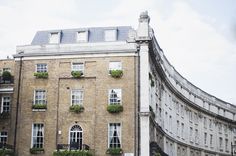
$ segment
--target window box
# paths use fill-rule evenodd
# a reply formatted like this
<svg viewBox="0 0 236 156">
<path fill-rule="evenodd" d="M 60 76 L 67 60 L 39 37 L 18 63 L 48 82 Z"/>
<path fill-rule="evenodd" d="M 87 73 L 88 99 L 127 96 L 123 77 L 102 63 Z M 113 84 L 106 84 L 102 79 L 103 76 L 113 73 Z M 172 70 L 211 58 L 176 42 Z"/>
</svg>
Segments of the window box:
<svg viewBox="0 0 236 156">
<path fill-rule="evenodd" d="M 79 78 L 84 74 L 80 71 L 72 71 L 71 73 L 72 77 L 77 78 Z"/>
<path fill-rule="evenodd" d="M 81 105 L 72 105 L 74 106 L 70 106 L 70 108 L 69 108 L 71 112 L 79 113 L 84 111 L 84 107 Z"/>
<path fill-rule="evenodd" d="M 0 149 L 0 155 L 3 156 L 14 156 L 14 151 L 11 149 Z"/>
<path fill-rule="evenodd" d="M 107 107 L 107 111 L 111 113 L 118 113 L 123 111 L 123 106 L 119 104 L 111 104 L 113 105 L 108 105 Z"/>
<path fill-rule="evenodd" d="M 53 152 L 53 156 L 73 156 L 71 155 L 76 156 L 93 156 L 92 152 L 88 150 L 76 150 L 70 151 L 66 150 L 62 150 L 60 151 L 55 151 Z"/>
<path fill-rule="evenodd" d="M 119 78 L 123 76 L 123 71 L 121 70 L 110 70 L 110 75 L 115 78 Z"/>
<path fill-rule="evenodd" d="M 106 152 L 106 154 L 115 155 L 121 155 L 123 152 L 121 148 L 108 148 Z"/>
<path fill-rule="evenodd" d="M 45 104 L 33 104 L 32 107 L 32 109 L 47 109 L 47 105 Z"/>
<path fill-rule="evenodd" d="M 44 149 L 42 148 L 31 148 L 30 151 L 31 154 L 40 154 L 44 153 Z"/>
<path fill-rule="evenodd" d="M 0 119 L 5 119 L 9 118 L 10 114 L 9 112 L 3 112 L 1 113 L 0 114 Z"/>
<path fill-rule="evenodd" d="M 34 75 L 36 78 L 40 78 L 44 79 L 48 78 L 48 72 L 35 72 Z"/>
</svg>

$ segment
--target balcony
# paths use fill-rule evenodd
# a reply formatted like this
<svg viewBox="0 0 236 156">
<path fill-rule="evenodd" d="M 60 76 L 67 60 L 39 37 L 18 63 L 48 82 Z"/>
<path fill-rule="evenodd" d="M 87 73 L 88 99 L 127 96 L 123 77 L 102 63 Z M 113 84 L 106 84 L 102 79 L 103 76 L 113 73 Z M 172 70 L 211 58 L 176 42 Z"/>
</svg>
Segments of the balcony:
<svg viewBox="0 0 236 156">
<path fill-rule="evenodd" d="M 14 78 L 15 77 L 11 76 L 7 78 L 6 78 L 2 76 L 0 76 L 0 84 L 13 84 L 14 82 Z"/>
<path fill-rule="evenodd" d="M 81 146 L 77 143 L 73 143 L 69 144 L 57 144 L 57 149 L 58 150 L 54 151 L 53 156 L 62 156 L 67 155 L 80 156 L 84 155 L 82 156 L 92 156 L 94 155 L 92 151 L 88 145 L 84 144 Z"/>
</svg>

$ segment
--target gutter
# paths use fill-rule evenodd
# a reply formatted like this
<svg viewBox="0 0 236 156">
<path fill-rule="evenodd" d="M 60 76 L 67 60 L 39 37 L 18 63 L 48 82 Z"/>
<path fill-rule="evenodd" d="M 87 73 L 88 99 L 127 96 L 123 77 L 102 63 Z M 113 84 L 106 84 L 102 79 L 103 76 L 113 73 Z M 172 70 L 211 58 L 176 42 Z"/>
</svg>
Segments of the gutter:
<svg viewBox="0 0 236 156">
<path fill-rule="evenodd" d="M 15 124 L 14 139 L 14 146 L 13 144 L 14 148 L 14 152 L 16 153 L 16 143 L 18 124 L 18 119 L 19 107 L 20 93 L 21 83 L 22 67 L 22 59 L 23 55 L 22 57 L 21 55 L 20 60 L 19 74 L 18 83 L 17 94 L 16 109 L 16 115 Z"/>
</svg>

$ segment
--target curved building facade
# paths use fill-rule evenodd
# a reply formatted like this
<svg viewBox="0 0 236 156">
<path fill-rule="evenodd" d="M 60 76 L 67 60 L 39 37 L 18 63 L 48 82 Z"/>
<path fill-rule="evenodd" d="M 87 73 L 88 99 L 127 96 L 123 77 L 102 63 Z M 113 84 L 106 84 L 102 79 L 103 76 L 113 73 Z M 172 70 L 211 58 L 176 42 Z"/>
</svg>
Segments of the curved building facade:
<svg viewBox="0 0 236 156">
<path fill-rule="evenodd" d="M 202 156 L 225 155 L 231 155 L 231 143 L 236 145 L 236 106 L 221 100 L 216 97 L 209 94 L 197 87 L 180 75 L 168 61 L 158 43 L 153 33 L 149 31 L 151 37 L 152 36 L 149 46 L 149 54 L 148 58 L 149 64 L 149 99 L 151 115 L 150 115 L 150 132 L 150 142 L 154 143 L 154 147 L 150 145 L 150 152 L 156 153 L 151 150 L 155 148 L 155 142 L 164 150 L 164 152 L 170 156 Z"/>
</svg>

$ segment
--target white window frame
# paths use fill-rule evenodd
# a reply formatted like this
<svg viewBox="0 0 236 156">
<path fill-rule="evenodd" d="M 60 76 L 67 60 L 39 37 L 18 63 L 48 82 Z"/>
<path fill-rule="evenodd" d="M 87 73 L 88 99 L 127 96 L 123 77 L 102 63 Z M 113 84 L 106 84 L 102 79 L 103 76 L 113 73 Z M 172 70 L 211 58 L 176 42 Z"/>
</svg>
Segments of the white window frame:
<svg viewBox="0 0 236 156">
<path fill-rule="evenodd" d="M 6 112 L 10 112 L 11 98 L 10 96 L 2 96 L 1 105 L 1 113 Z M 7 102 L 9 103 L 8 106 L 4 106 L 4 102 Z M 8 107 L 8 111 L 4 111 L 4 107 Z M 8 98 L 10 99 L 8 99 L 5 101 L 5 98 Z"/>
<path fill-rule="evenodd" d="M 76 34 L 76 42 L 80 42 L 78 43 L 83 42 L 88 42 L 88 31 L 83 30 L 85 31 L 83 31 L 82 29 L 81 31 L 77 31 Z M 81 34 L 82 36 L 80 36 Z M 85 36 L 83 36 L 83 35 L 84 35 Z"/>
<path fill-rule="evenodd" d="M 119 128 L 120 134 L 120 136 L 118 136 L 120 143 L 120 147 L 114 147 L 117 148 L 122 148 L 122 124 L 121 123 L 113 122 L 114 123 L 109 123 L 108 126 L 108 148 L 113 148 L 111 147 L 110 146 L 110 133 L 114 131 L 110 130 L 110 125 L 113 124 L 119 124 L 120 126 L 119 125 L 120 130 Z"/>
<path fill-rule="evenodd" d="M 118 88 L 114 88 L 114 89 L 109 89 L 108 92 L 108 104 L 111 105 L 117 104 L 122 105 L 122 89 Z M 118 95 L 120 91 L 120 102 L 119 103 L 117 102 L 111 102 L 111 99 L 117 100 L 115 98 L 111 98 L 111 94 L 112 90 L 116 91 L 114 92 L 118 91 Z M 117 97 L 117 99 L 118 99 L 118 98 Z"/>
<path fill-rule="evenodd" d="M 71 92 L 71 106 L 76 105 L 83 105 L 84 94 L 84 90 L 80 89 L 72 89 Z M 77 100 L 77 98 L 73 99 L 73 94 L 75 97 L 76 95 L 72 93 L 74 92 L 78 92 L 83 94 L 79 95 L 80 96 Z M 77 101 L 81 101 L 81 103 L 73 103 L 73 100 Z"/>
<path fill-rule="evenodd" d="M 49 44 L 58 44 L 60 41 L 60 33 L 58 32 L 51 32 L 49 35 Z M 51 37 L 54 35 L 56 35 L 57 33 L 57 39 L 56 37 L 55 39 Z M 52 41 L 52 39 L 53 39 L 53 40 Z"/>
<path fill-rule="evenodd" d="M 71 65 L 71 71 L 78 71 L 82 73 L 83 76 L 84 74 L 84 69 L 85 63 L 83 62 L 72 62 Z"/>
<path fill-rule="evenodd" d="M 11 72 L 11 68 L 3 68 L 2 72 L 6 71 Z"/>
<path fill-rule="evenodd" d="M 109 72 L 112 70 L 122 70 L 122 62 L 120 61 L 110 61 L 109 64 Z"/>
<path fill-rule="evenodd" d="M 71 133 L 76 133 L 76 137 L 75 135 L 76 139 L 75 137 L 76 141 L 78 138 L 80 140 L 81 139 L 81 145 L 79 142 L 79 150 L 82 150 L 83 142 L 83 128 L 78 124 L 74 124 L 76 125 L 72 125 L 69 130 L 68 144 L 71 144 L 71 138 L 72 140 L 71 135 Z M 74 131 L 72 129 L 73 127 L 77 127 L 76 126 L 80 128 L 82 130 Z M 78 133 L 81 133 L 82 137 L 80 139 L 80 136 L 78 136 Z"/>
<path fill-rule="evenodd" d="M 7 143 L 8 139 L 8 132 L 6 131 L 1 131 L 0 134 L 0 143 L 6 143 Z M 5 141 L 4 142 L 1 140 L 4 140 L 5 138 Z M 6 134 L 3 134 L 4 133 Z"/>
<path fill-rule="evenodd" d="M 44 141 L 45 143 L 44 135 L 45 137 L 44 132 L 44 123 L 33 123 L 32 126 L 31 143 L 31 148 L 44 148 Z M 39 125 L 43 127 L 39 127 L 43 129 L 41 129 L 42 131 L 42 136 L 38 136 L 36 136 L 38 135 L 34 136 L 34 125 Z M 37 139 L 37 137 L 39 137 L 43 139 L 42 144 L 41 142 L 42 146 L 43 147 L 34 147 L 35 142 L 34 144 L 34 138 L 36 138 L 36 141 Z M 40 131 L 36 131 L 36 133 L 38 132 Z M 37 140 L 36 142 L 36 144 L 37 144 Z"/>
<path fill-rule="evenodd" d="M 47 104 L 47 91 L 43 89 L 35 89 L 34 92 L 34 99 L 33 104 L 43 104 Z M 37 99 L 38 101 L 42 101 L 42 103 L 38 102 L 39 103 L 36 103 L 36 92 L 44 92 L 44 98 L 40 99 Z"/>
<path fill-rule="evenodd" d="M 42 72 L 48 72 L 48 67 L 46 63 L 39 63 L 35 65 L 35 72 L 41 73 Z"/>
<path fill-rule="evenodd" d="M 117 41 L 117 29 L 108 29 L 104 31 L 104 41 L 112 42 L 113 41 Z"/>
</svg>

